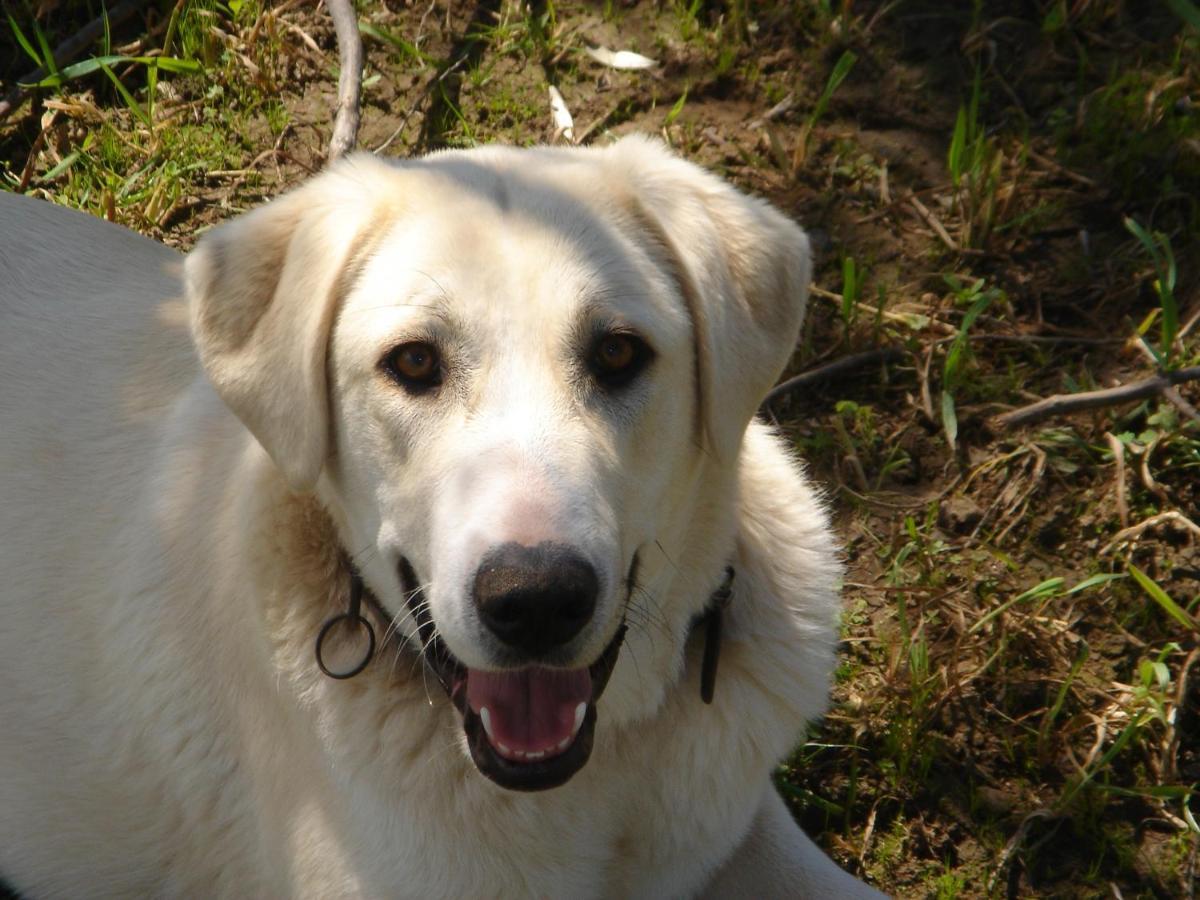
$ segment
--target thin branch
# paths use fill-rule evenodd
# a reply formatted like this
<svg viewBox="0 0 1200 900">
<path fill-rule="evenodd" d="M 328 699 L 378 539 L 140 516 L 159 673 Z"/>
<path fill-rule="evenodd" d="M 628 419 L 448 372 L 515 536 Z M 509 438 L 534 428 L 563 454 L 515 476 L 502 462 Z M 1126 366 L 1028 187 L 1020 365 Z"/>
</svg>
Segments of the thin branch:
<svg viewBox="0 0 1200 900">
<path fill-rule="evenodd" d="M 942 224 L 914 193 L 906 197 L 913 208 L 924 222 L 932 228 L 949 250 L 959 252 L 961 248 L 953 239 Z"/>
<path fill-rule="evenodd" d="M 1135 525 L 1124 528 L 1115 535 L 1113 539 L 1098 552 L 1100 556 L 1106 555 L 1122 544 L 1138 540 L 1145 531 L 1152 529 L 1162 524 L 1169 523 L 1177 531 L 1189 534 L 1193 539 L 1200 538 L 1200 527 L 1176 510 L 1170 510 L 1157 514 Z"/>
<path fill-rule="evenodd" d="M 1024 407 L 996 416 L 994 420 L 999 426 L 1006 428 L 1021 426 L 1060 414 L 1104 407 L 1143 399 L 1157 395 L 1176 385 L 1190 381 L 1200 379 L 1200 365 L 1164 373 L 1129 384 L 1112 388 L 1064 395 L 1055 395 Z"/>
<path fill-rule="evenodd" d="M 824 365 L 799 374 L 778 385 L 771 390 L 763 401 L 763 405 L 768 405 L 780 397 L 797 389 L 822 381 L 831 379 L 849 371 L 879 362 L 892 362 L 904 357 L 904 349 L 892 347 L 867 351 L 840 358 Z"/>
<path fill-rule="evenodd" d="M 93 20 L 74 35 L 60 43 L 53 53 L 56 68 L 71 62 L 105 32 L 106 16 L 100 16 Z M 6 118 L 20 106 L 31 92 L 31 88 L 23 87 L 40 81 L 49 74 L 43 66 L 18 79 L 17 83 L 0 102 L 0 122 Z M 107 23 L 110 28 L 120 24 L 148 4 L 149 0 L 125 0 L 107 12 Z"/>
<path fill-rule="evenodd" d="M 363 64 L 363 47 L 352 0 L 327 0 L 327 5 L 336 30 L 340 67 L 338 89 L 338 100 L 333 131 L 327 158 L 331 162 L 355 148 L 360 121 L 360 99 Z"/>
</svg>

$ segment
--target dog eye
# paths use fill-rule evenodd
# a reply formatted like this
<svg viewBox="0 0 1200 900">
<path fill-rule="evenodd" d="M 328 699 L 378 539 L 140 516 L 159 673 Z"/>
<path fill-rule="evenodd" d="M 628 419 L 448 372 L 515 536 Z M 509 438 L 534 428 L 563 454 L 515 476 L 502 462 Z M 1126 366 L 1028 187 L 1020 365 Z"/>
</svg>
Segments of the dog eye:
<svg viewBox="0 0 1200 900">
<path fill-rule="evenodd" d="M 404 344 L 391 351 L 383 362 L 384 368 L 403 386 L 410 390 L 421 391 L 437 386 L 441 382 L 442 372 L 440 359 L 436 348 L 429 343 L 417 341 Z"/>
<path fill-rule="evenodd" d="M 593 375 L 602 385 L 612 388 L 620 387 L 628 383 L 642 371 L 653 355 L 647 344 L 635 335 L 622 332 L 612 332 L 601 337 L 593 347 L 589 363 Z"/>
</svg>

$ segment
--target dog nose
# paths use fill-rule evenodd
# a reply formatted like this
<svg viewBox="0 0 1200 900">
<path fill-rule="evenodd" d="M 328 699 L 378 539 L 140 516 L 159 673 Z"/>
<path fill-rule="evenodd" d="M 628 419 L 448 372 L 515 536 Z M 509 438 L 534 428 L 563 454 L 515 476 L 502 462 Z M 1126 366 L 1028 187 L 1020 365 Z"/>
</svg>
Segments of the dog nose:
<svg viewBox="0 0 1200 900">
<path fill-rule="evenodd" d="M 579 633 L 592 617 L 598 595 L 598 580 L 594 567 L 571 547 L 551 542 L 544 542 L 532 547 L 513 543 L 504 544 L 490 551 L 479 565 L 474 579 L 473 598 L 483 622 L 502 642 L 533 657 L 540 656 L 567 643 Z"/>
</svg>

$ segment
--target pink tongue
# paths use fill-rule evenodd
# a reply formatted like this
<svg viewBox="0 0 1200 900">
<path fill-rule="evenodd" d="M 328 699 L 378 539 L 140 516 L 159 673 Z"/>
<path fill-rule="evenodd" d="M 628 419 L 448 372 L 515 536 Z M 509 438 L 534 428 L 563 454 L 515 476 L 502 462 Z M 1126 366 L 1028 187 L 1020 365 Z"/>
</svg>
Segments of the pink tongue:
<svg viewBox="0 0 1200 900">
<path fill-rule="evenodd" d="M 562 742 L 573 737 L 577 706 L 590 700 L 592 687 L 590 674 L 586 668 L 571 670 L 556 670 L 535 667 L 517 671 L 491 672 L 469 669 L 467 677 L 467 702 L 477 715 L 483 707 L 488 709 L 493 743 L 502 743 L 509 749 L 522 752 L 555 751 Z"/>
</svg>

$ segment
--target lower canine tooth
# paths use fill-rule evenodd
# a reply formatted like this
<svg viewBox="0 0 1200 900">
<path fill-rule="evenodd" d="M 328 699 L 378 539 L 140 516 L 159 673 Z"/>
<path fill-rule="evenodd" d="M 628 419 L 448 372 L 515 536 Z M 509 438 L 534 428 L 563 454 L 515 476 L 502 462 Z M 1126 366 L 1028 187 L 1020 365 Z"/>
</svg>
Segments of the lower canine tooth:
<svg viewBox="0 0 1200 900">
<path fill-rule="evenodd" d="M 497 741 L 496 746 L 502 753 L 509 754 L 514 754 L 514 751 L 513 751 L 502 743 Z"/>
<path fill-rule="evenodd" d="M 560 751 L 566 750 L 571 743 L 574 737 L 568 737 L 563 740 L 554 748 Z"/>
<path fill-rule="evenodd" d="M 481 707 L 479 714 L 484 728 L 487 735 L 490 739 L 494 740 L 494 736 L 491 723 L 490 714 L 487 707 Z"/>
<path fill-rule="evenodd" d="M 574 722 L 572 730 L 572 738 L 577 734 L 581 727 L 587 710 L 587 706 L 586 702 L 580 702 L 575 709 Z"/>
</svg>

